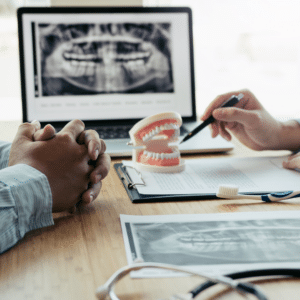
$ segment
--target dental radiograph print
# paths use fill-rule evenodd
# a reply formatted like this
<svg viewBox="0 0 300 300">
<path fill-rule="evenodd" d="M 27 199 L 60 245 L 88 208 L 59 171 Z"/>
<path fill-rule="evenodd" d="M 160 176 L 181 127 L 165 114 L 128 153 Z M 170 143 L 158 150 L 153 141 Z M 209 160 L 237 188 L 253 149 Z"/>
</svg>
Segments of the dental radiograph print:
<svg viewBox="0 0 300 300">
<path fill-rule="evenodd" d="M 38 42 L 40 54 L 40 62 L 42 77 L 42 96 L 67 95 L 82 95 L 106 93 L 174 93 L 171 57 L 170 37 L 171 23 L 128 23 L 84 24 L 49 24 L 38 24 Z"/>
<path fill-rule="evenodd" d="M 131 231 L 135 249 L 135 253 L 132 254 L 134 259 L 139 258 L 146 262 L 153 262 L 166 263 L 185 266 L 194 265 L 213 265 L 259 263 L 268 263 L 299 262 L 300 240 L 300 219 L 266 219 L 268 220 L 222 221 L 169 223 L 126 223 L 126 229 Z"/>
<path fill-rule="evenodd" d="M 132 146 L 137 148 L 133 149 L 132 158 L 134 165 L 137 169 L 152 172 L 179 172 L 183 171 L 185 167 L 184 160 L 181 159 L 179 150 L 177 145 L 175 144 L 178 140 L 180 129 L 182 122 L 181 116 L 175 112 L 166 112 L 147 117 L 135 124 L 129 132 Z M 174 143 L 171 146 L 170 143 Z"/>
</svg>

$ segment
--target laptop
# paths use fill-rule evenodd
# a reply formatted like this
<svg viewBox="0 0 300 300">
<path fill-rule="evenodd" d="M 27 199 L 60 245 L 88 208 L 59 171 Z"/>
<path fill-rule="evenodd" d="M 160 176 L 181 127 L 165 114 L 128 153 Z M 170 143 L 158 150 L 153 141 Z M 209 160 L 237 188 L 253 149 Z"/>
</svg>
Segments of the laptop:
<svg viewBox="0 0 300 300">
<path fill-rule="evenodd" d="M 127 145 L 129 138 L 128 132 L 135 123 L 144 118 L 161 112 L 176 111 L 182 116 L 183 124 L 181 138 L 198 125 L 196 113 L 192 23 L 192 13 L 190 8 L 181 7 L 42 7 L 23 7 L 18 10 L 18 20 L 21 78 L 23 122 L 40 121 L 42 126 L 51 123 L 58 131 L 71 119 L 82 119 L 87 127 L 95 129 L 106 143 L 107 151 L 112 157 L 131 156 L 132 147 Z M 181 153 L 217 152 L 232 150 L 233 144 L 219 137 L 212 139 L 208 128 L 180 146 Z"/>
</svg>

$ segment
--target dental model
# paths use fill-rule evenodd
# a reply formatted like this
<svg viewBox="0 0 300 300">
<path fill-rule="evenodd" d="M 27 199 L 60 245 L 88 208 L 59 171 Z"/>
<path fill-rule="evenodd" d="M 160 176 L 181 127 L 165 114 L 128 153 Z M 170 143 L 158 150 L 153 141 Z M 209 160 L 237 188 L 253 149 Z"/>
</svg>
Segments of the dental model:
<svg viewBox="0 0 300 300">
<path fill-rule="evenodd" d="M 169 143 L 174 143 L 178 141 L 179 133 L 179 129 L 182 124 L 181 116 L 175 112 L 165 112 L 145 118 L 133 126 L 129 133 L 131 140 L 129 144 L 137 148 L 133 149 L 132 158 L 134 164 L 137 169 L 152 172 L 180 172 L 184 170 L 185 166 L 184 161 L 181 159 L 179 150 L 177 145 L 169 145 Z"/>
</svg>

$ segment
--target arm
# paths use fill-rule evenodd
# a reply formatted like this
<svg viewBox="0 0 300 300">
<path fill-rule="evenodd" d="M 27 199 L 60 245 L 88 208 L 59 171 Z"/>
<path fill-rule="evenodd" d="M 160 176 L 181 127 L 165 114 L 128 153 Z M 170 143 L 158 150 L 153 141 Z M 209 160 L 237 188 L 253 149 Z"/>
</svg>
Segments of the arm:
<svg viewBox="0 0 300 300">
<path fill-rule="evenodd" d="M 47 179 L 45 175 L 30 166 L 22 164 L 19 164 L 14 166 L 6 168 L 0 171 L 0 253 L 2 253 L 10 248 L 23 238 L 26 233 L 32 230 L 54 224 L 52 216 L 52 199 L 50 187 Z"/>
<path fill-rule="evenodd" d="M 99 156 L 95 162 L 95 168 L 88 163 L 90 158 L 87 147 L 76 142 L 84 128 L 84 124 L 77 119 L 67 125 L 62 131 L 47 142 L 34 142 L 34 133 L 40 129 L 39 124 L 21 124 L 13 144 L 1 143 L 0 161 L 2 169 L 0 175 L 0 253 L 6 251 L 24 237 L 28 231 L 42 227 L 53 225 L 52 211 L 61 211 L 72 208 L 82 197 L 89 183 L 89 176 L 95 177 L 102 170 L 104 178 L 109 170 L 109 160 L 104 154 L 105 149 L 99 149 Z M 101 182 L 97 184 L 99 193 L 101 186 Z M 88 140 L 83 137 L 83 141 Z"/>
<path fill-rule="evenodd" d="M 11 143 L 0 141 L 0 230 L 0 253 L 2 253 L 10 248 L 23 238 L 26 233 L 32 230 L 54 224 L 52 216 L 52 197 L 50 187 L 46 176 L 32 167 L 25 165 L 17 165 L 12 167 L 8 167 Z"/>
</svg>

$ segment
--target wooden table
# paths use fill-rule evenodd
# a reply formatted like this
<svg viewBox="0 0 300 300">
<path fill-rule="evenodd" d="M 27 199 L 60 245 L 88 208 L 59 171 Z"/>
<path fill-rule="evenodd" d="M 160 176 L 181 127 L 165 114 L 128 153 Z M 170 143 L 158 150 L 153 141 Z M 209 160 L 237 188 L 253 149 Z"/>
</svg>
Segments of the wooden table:
<svg viewBox="0 0 300 300">
<path fill-rule="evenodd" d="M 228 213 L 234 212 L 296 210 L 300 208 L 300 200 L 296 199 L 283 203 L 269 204 L 247 200 L 209 200 L 177 202 L 132 204 L 112 166 L 121 159 L 113 159 L 110 173 L 103 183 L 103 187 L 100 195 L 92 204 L 74 215 L 63 213 L 54 215 L 55 222 L 54 226 L 33 231 L 28 234 L 19 244 L 0 256 L 0 300 L 13 300 L 29 299 L 44 300 L 96 300 L 95 291 L 98 286 L 103 284 L 115 271 L 127 264 L 119 217 L 120 214 L 141 215 L 185 214 Z M 165 299 L 174 293 L 187 291 L 204 280 L 197 278 L 189 277 L 166 279 L 131 279 L 127 277 L 117 285 L 117 292 L 121 299 Z M 288 279 L 282 280 L 260 281 L 260 287 L 270 299 L 299 299 L 300 289 L 300 281 Z M 199 157 L 204 159 L 212 157 L 236 156 L 273 155 L 283 154 L 268 151 L 261 153 L 252 151 L 236 143 L 236 149 L 226 154 L 206 154 L 195 156 L 185 156 L 185 159 Z M 207 292 L 197 299 L 245 299 L 220 286 Z M 18 122 L 0 122 L 0 139 L 11 140 L 17 129 Z"/>
</svg>

